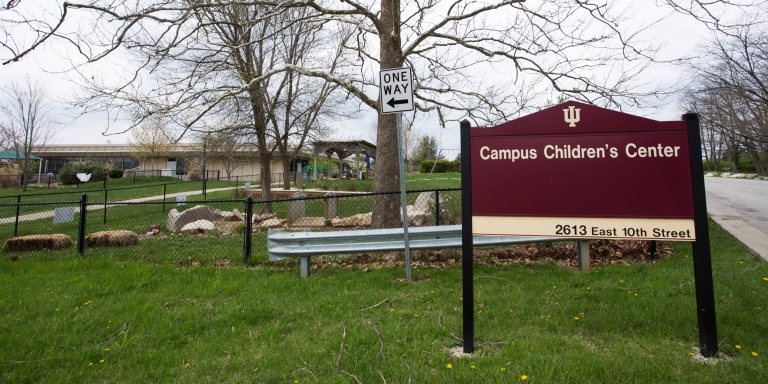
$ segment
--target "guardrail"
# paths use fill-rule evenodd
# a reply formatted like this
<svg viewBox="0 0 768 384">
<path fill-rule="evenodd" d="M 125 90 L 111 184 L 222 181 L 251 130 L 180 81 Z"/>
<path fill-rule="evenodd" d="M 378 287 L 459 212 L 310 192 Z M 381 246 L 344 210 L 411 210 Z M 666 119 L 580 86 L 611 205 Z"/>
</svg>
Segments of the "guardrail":
<svg viewBox="0 0 768 384">
<path fill-rule="evenodd" d="M 274 261 L 299 256 L 301 276 L 308 277 L 310 273 L 311 256 L 368 252 L 403 251 L 405 246 L 403 228 L 320 232 L 286 232 L 269 228 L 267 240 L 269 258 Z M 449 225 L 445 226 L 416 227 L 409 229 L 409 246 L 412 250 L 458 248 L 462 246 L 462 225 Z M 480 236 L 475 236 L 472 241 L 475 247 L 566 241 L 572 241 L 572 239 L 553 237 Z M 583 247 L 578 247 L 580 264 L 582 257 Z M 588 247 L 586 257 L 588 261 Z"/>
</svg>

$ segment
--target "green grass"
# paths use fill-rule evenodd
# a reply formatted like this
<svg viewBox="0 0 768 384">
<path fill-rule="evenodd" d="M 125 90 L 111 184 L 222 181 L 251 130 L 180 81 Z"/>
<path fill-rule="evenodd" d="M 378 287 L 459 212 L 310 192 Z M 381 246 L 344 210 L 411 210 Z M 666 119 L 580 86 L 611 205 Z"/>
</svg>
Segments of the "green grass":
<svg viewBox="0 0 768 384">
<path fill-rule="evenodd" d="M 548 263 L 499 267 L 475 265 L 476 339 L 483 344 L 472 357 L 452 358 L 447 349 L 461 345 L 452 335 L 461 336 L 461 274 L 459 265 L 445 270 L 414 268 L 415 284 L 402 283 L 403 268 L 373 270 L 324 268 L 307 279 L 299 278 L 296 263 L 286 269 L 267 265 L 264 247 L 254 252 L 254 264 L 246 267 L 241 262 L 242 237 L 180 238 L 171 242 L 145 241 L 129 248 L 91 249 L 81 258 L 73 250 L 28 252 L 12 263 L 4 250 L 0 255 L 0 377 L 9 382 L 178 382 L 349 383 L 355 380 L 336 370 L 344 328 L 346 332 L 340 369 L 358 377 L 362 383 L 382 382 L 382 376 L 390 383 L 519 382 L 523 374 L 531 382 L 572 383 L 597 382 L 765 382 L 768 360 L 768 266 L 746 253 L 732 237 L 713 225 L 711 229 L 715 291 L 722 358 L 709 365 L 694 361 L 688 353 L 698 344 L 692 262 L 689 244 L 675 243 L 674 255 L 654 264 L 604 266 L 585 274 Z M 230 258 L 233 265 L 217 269 L 214 259 Z M 189 250 L 182 257 L 173 247 Z M 254 244 L 263 244 L 263 234 L 259 234 Z"/>
</svg>

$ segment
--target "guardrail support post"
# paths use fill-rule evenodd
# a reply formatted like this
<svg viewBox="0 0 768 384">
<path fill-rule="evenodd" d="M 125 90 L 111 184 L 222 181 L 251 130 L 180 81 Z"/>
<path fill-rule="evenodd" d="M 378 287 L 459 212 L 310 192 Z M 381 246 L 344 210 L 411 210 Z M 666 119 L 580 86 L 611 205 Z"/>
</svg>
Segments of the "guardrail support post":
<svg viewBox="0 0 768 384">
<path fill-rule="evenodd" d="M 18 226 L 20 213 L 21 195 L 18 195 L 17 200 L 17 206 L 15 220 L 14 232 L 14 236 L 17 236 L 18 230 Z"/>
<path fill-rule="evenodd" d="M 304 256 L 300 257 L 300 268 L 301 278 L 305 278 L 309 277 L 310 273 L 311 265 L 311 261 L 310 256 Z"/>
<path fill-rule="evenodd" d="M 588 272 L 590 269 L 589 241 L 590 240 L 577 240 L 577 249 L 578 267 L 580 271 L 584 272 Z"/>
<path fill-rule="evenodd" d="M 434 225 L 439 226 L 440 224 L 440 194 L 439 190 L 435 190 L 435 218 L 436 224 Z"/>
<path fill-rule="evenodd" d="M 78 232 L 78 250 L 81 255 L 84 255 L 85 243 L 86 220 L 87 210 L 87 196 L 84 192 L 82 195 L 80 207 L 79 234 Z"/>
<path fill-rule="evenodd" d="M 244 263 L 248 263 L 251 255 L 252 245 L 251 247 L 252 233 L 252 221 L 253 199 L 249 195 L 245 201 L 246 204 L 245 213 L 244 254 Z"/>
</svg>

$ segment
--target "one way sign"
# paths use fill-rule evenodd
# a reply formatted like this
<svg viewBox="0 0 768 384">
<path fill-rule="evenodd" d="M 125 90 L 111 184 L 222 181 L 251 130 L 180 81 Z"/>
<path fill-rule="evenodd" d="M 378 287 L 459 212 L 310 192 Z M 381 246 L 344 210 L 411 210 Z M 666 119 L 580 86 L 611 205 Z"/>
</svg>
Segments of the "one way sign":
<svg viewBox="0 0 768 384">
<path fill-rule="evenodd" d="M 382 114 L 396 113 L 414 110 L 413 89 L 412 73 L 410 68 L 406 67 L 400 68 L 393 68 L 380 71 L 380 94 L 381 110 Z"/>
</svg>

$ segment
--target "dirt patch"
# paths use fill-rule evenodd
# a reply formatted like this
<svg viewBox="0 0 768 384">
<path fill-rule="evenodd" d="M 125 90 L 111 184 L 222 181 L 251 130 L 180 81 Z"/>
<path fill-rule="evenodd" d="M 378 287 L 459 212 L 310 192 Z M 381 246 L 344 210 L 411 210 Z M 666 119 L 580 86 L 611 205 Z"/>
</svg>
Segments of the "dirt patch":
<svg viewBox="0 0 768 384">
<path fill-rule="evenodd" d="M 552 262 L 562 266 L 576 268 L 578 264 L 575 242 L 565 242 L 561 243 L 521 245 L 488 249 L 475 249 L 474 256 L 475 262 L 479 264 L 501 265 L 514 264 L 532 264 L 542 262 Z M 650 241 L 616 240 L 590 240 L 590 265 L 595 266 L 623 264 L 654 263 L 670 255 L 673 249 L 663 242 L 657 242 L 658 259 L 650 256 Z M 395 267 L 404 265 L 404 252 L 390 252 L 376 254 L 363 253 L 339 258 L 323 258 L 313 257 L 312 263 L 314 269 L 326 267 L 349 269 L 358 268 L 365 270 Z M 447 268 L 461 261 L 461 252 L 458 248 L 440 251 L 411 251 L 412 268 Z M 278 269 L 287 266 L 284 262 L 267 262 Z M 291 260 L 288 264 L 294 263 L 298 264 L 298 260 Z"/>
</svg>

